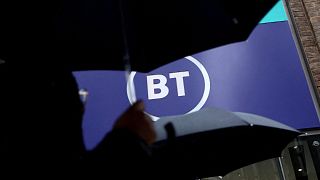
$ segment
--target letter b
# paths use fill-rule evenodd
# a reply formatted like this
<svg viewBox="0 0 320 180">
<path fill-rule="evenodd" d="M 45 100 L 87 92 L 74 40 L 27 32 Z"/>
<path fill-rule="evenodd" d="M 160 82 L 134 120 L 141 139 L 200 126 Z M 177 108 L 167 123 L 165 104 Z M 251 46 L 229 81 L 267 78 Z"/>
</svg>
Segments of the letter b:
<svg viewBox="0 0 320 180">
<path fill-rule="evenodd" d="M 169 92 L 169 88 L 166 86 L 167 80 L 167 79 L 165 76 L 161 75 L 149 75 L 151 76 L 147 76 L 147 81 L 148 95 L 148 99 L 150 100 L 155 99 L 159 99 L 163 98 L 167 96 Z M 159 89 L 161 91 L 157 93 L 156 94 L 155 89 Z M 154 80 L 159 80 L 159 83 L 155 84 Z"/>
</svg>

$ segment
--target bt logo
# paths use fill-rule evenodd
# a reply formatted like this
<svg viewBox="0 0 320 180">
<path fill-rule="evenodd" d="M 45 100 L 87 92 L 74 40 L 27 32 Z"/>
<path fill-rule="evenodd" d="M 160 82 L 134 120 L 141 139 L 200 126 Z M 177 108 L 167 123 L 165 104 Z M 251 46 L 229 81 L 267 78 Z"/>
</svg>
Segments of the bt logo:
<svg viewBox="0 0 320 180">
<path fill-rule="evenodd" d="M 167 78 L 163 75 L 150 75 L 148 76 L 147 77 L 148 99 L 150 100 L 154 99 L 158 99 L 166 97 L 169 93 L 169 89 L 166 85 L 167 81 Z M 187 77 L 189 77 L 189 71 L 183 71 L 185 72 L 180 72 L 170 73 L 169 75 L 170 79 L 174 79 L 176 80 L 177 94 L 179 96 L 185 96 L 184 78 Z M 159 91 L 157 94 L 156 91 L 154 91 L 158 89 Z M 158 83 L 155 83 L 156 80 L 158 80 Z"/>
<path fill-rule="evenodd" d="M 181 60 L 162 67 L 149 74 L 144 74 L 133 72 L 130 74 L 127 82 L 127 95 L 130 102 L 132 105 L 137 99 L 142 99 L 145 101 L 147 108 L 147 113 L 152 116 L 155 121 L 162 116 L 184 114 L 193 112 L 201 109 L 207 100 L 210 92 L 210 78 L 205 68 L 198 60 L 191 56 L 188 56 Z"/>
</svg>

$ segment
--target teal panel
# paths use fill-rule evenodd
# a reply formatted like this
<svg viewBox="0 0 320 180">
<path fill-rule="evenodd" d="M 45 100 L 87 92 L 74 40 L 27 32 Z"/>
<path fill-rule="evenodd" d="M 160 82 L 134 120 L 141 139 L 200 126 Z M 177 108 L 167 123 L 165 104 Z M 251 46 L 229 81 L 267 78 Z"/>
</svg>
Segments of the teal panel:
<svg viewBox="0 0 320 180">
<path fill-rule="evenodd" d="M 279 1 L 270 11 L 260 22 L 260 24 L 269 23 L 277 22 L 286 21 L 288 20 L 284 7 L 284 6 L 281 0 L 279 0 Z"/>
</svg>

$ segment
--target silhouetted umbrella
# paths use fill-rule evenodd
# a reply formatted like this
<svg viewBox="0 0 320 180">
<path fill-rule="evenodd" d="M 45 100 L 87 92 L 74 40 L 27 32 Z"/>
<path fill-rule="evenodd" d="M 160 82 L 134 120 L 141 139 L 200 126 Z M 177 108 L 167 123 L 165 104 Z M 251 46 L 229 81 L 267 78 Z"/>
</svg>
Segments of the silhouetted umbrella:
<svg viewBox="0 0 320 180">
<path fill-rule="evenodd" d="M 176 170 L 173 172 L 189 177 L 196 178 L 218 176 L 222 176 L 232 171 L 253 163 L 275 157 L 280 157 L 282 151 L 288 143 L 300 134 L 299 131 L 280 123 L 264 117 L 252 114 L 244 113 L 235 113 L 213 108 L 209 108 L 185 115 L 160 118 L 155 124 L 158 135 L 158 141 L 155 148 L 156 158 L 160 164 L 166 163 L 168 166 L 161 168 L 164 173 L 167 167 Z"/>
<path fill-rule="evenodd" d="M 73 70 L 103 69 L 124 70 L 123 56 L 126 60 L 129 54 L 132 70 L 146 72 L 173 61 L 195 53 L 230 43 L 246 40 L 250 33 L 262 18 L 278 0 L 250 0 L 244 1 L 222 0 L 154 0 L 150 1 L 140 0 L 136 1 L 128 0 L 54 0 L 44 1 L 34 0 L 17 3 L 10 0 L 3 0 L 0 5 L 1 9 L 0 57 L 10 62 L 10 59 L 21 60 L 26 64 L 35 62 L 44 64 L 51 60 L 62 66 L 68 66 Z"/>
</svg>

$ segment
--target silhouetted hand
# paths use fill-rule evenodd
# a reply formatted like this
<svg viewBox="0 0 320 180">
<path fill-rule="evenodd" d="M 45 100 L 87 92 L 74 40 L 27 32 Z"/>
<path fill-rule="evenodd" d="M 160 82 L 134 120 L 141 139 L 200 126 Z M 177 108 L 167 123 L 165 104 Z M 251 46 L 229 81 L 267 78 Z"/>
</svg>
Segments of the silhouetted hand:
<svg viewBox="0 0 320 180">
<path fill-rule="evenodd" d="M 149 145 L 155 142 L 156 136 L 156 134 L 152 120 L 148 115 L 144 113 L 144 104 L 142 101 L 138 101 L 135 103 L 123 113 L 114 125 L 114 129 L 121 128 L 125 128 L 127 129 L 138 136 L 145 141 Z"/>
</svg>

